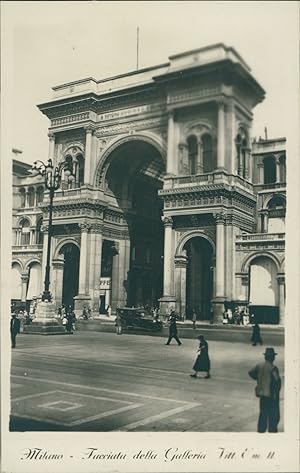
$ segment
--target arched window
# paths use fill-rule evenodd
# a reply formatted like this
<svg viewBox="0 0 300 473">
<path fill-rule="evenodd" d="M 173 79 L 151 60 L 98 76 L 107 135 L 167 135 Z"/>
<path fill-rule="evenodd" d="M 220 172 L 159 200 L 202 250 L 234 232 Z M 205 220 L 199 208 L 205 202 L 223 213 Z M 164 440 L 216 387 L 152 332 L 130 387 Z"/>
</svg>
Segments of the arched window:
<svg viewBox="0 0 300 473">
<path fill-rule="evenodd" d="M 212 139 L 211 135 L 205 133 L 202 137 L 202 150 L 203 172 L 205 173 L 210 172 L 214 169 L 213 156 L 213 148 Z"/>
<path fill-rule="evenodd" d="M 28 190 L 28 206 L 30 207 L 34 207 L 35 203 L 35 189 L 32 187 L 31 186 Z"/>
<path fill-rule="evenodd" d="M 21 233 L 20 244 L 23 245 L 29 245 L 30 243 L 30 224 L 28 220 L 26 219 L 25 219 L 21 221 L 20 225 L 21 229 Z"/>
<path fill-rule="evenodd" d="M 23 208 L 25 207 L 26 195 L 25 190 L 26 189 L 22 188 L 19 190 L 20 196 L 20 207 Z"/>
<path fill-rule="evenodd" d="M 268 209 L 272 210 L 275 209 L 285 209 L 286 205 L 286 203 L 285 199 L 281 196 L 275 196 L 269 201 L 268 205 Z"/>
<path fill-rule="evenodd" d="M 78 155 L 77 158 L 77 166 L 76 179 L 77 187 L 81 187 L 83 185 L 84 181 L 84 159 L 82 155 Z"/>
<path fill-rule="evenodd" d="M 198 153 L 198 147 L 197 138 L 193 135 L 189 137 L 188 137 L 187 141 L 188 147 L 188 154 L 189 162 L 190 174 L 192 175 L 196 174 L 196 170 Z"/>
<path fill-rule="evenodd" d="M 276 183 L 276 167 L 275 160 L 273 156 L 268 156 L 270 157 L 266 157 L 263 161 L 264 169 L 264 184 Z"/>
<path fill-rule="evenodd" d="M 44 193 L 44 188 L 41 186 L 37 188 L 37 193 L 36 191 L 37 199 L 37 204 L 43 201 Z"/>
<path fill-rule="evenodd" d="M 43 244 L 43 232 L 41 231 L 42 221 L 43 221 L 42 218 L 37 222 L 36 233 L 36 244 Z"/>
</svg>

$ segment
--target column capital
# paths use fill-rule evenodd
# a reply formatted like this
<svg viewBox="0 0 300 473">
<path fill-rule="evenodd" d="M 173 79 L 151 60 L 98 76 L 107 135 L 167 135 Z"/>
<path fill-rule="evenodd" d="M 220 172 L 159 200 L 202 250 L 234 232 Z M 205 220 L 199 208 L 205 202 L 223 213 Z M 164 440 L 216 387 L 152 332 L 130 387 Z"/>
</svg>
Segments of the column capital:
<svg viewBox="0 0 300 473">
<path fill-rule="evenodd" d="M 86 134 L 91 134 L 91 135 L 93 134 L 95 130 L 94 129 L 91 125 L 87 125 L 84 127 Z"/>
<path fill-rule="evenodd" d="M 49 230 L 49 225 L 41 225 L 40 230 L 42 233 L 47 233 Z"/>
<path fill-rule="evenodd" d="M 97 224 L 93 223 L 92 225 L 91 223 L 90 229 L 91 227 L 91 232 L 95 233 L 102 234 L 103 230 L 103 225 L 101 224 Z"/>
<path fill-rule="evenodd" d="M 188 257 L 185 255 L 177 255 L 174 260 L 175 262 L 175 267 L 186 268 L 188 263 Z"/>
<path fill-rule="evenodd" d="M 21 273 L 21 278 L 22 282 L 27 282 L 29 278 L 29 274 L 27 270 L 26 272 Z"/>
<path fill-rule="evenodd" d="M 86 233 L 91 229 L 91 224 L 84 222 L 80 222 L 82 223 L 78 223 L 79 229 L 80 227 L 81 233 L 87 232 Z"/>
<path fill-rule="evenodd" d="M 223 211 L 219 211 L 221 212 L 214 213 L 213 215 L 214 221 L 215 219 L 216 224 L 224 224 L 226 219 L 226 213 Z"/>
<path fill-rule="evenodd" d="M 49 141 L 55 141 L 55 133 L 51 131 L 49 131 L 48 134 Z"/>
<path fill-rule="evenodd" d="M 187 143 L 183 142 L 180 142 L 178 145 L 179 150 L 182 150 L 188 148 L 188 147 Z"/>
<path fill-rule="evenodd" d="M 285 275 L 279 274 L 277 277 L 278 283 L 281 285 L 285 284 Z"/>
<path fill-rule="evenodd" d="M 173 221 L 172 217 L 163 217 L 163 219 L 162 220 L 165 227 L 172 227 L 173 225 Z"/>
</svg>

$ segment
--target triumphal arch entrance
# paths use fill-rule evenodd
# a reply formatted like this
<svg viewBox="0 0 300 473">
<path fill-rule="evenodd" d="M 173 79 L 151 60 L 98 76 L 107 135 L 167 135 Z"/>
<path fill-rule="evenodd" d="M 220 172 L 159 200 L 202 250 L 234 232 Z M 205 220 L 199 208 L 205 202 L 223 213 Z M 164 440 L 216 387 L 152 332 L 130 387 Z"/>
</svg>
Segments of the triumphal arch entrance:
<svg viewBox="0 0 300 473">
<path fill-rule="evenodd" d="M 65 244 L 73 244 L 73 274 L 79 289 L 73 299 L 77 314 L 87 305 L 95 315 L 108 307 L 146 305 L 159 308 L 165 314 L 173 307 L 182 315 L 189 317 L 195 309 L 201 319 L 220 318 L 226 300 L 234 300 L 237 293 L 244 293 L 243 279 L 236 274 L 235 241 L 237 234 L 253 232 L 256 198 L 252 185 L 253 171 L 249 146 L 252 110 L 264 97 L 264 91 L 252 76 L 248 66 L 233 48 L 218 44 L 173 56 L 164 64 L 101 80 L 91 78 L 53 87 L 53 100 L 38 106 L 50 120 L 49 135 L 49 156 L 57 163 L 63 159 L 72 160 L 75 179 L 71 184 L 64 183 L 55 196 L 54 203 L 51 291 L 57 304 L 62 303 L 62 297 L 68 298 L 66 284 L 70 285 L 65 273 L 72 274 L 72 257 L 64 257 L 67 252 Z M 48 218 L 47 199 L 42 204 L 45 226 Z"/>
</svg>

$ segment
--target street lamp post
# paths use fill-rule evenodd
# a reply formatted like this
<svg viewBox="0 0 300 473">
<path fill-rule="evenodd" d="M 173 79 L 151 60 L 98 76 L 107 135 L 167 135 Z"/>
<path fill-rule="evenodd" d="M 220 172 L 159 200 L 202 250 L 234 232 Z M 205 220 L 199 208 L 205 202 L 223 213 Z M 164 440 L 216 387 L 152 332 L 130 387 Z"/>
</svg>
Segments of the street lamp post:
<svg viewBox="0 0 300 473">
<path fill-rule="evenodd" d="M 59 165 L 54 167 L 52 160 L 50 158 L 46 164 L 39 160 L 34 163 L 32 167 L 32 175 L 40 175 L 44 177 L 45 185 L 49 192 L 49 214 L 48 231 L 47 254 L 44 285 L 44 290 L 42 296 L 42 301 L 49 301 L 50 303 L 52 297 L 49 289 L 50 285 L 50 253 L 51 249 L 52 227 L 53 204 L 54 194 L 60 187 L 63 171 L 65 177 L 67 177 L 69 181 L 74 178 L 70 164 L 63 160 Z"/>
<path fill-rule="evenodd" d="M 61 181 L 63 176 L 70 181 L 75 179 L 72 173 L 71 163 L 63 161 L 57 166 L 53 165 L 52 159 L 49 159 L 46 164 L 39 160 L 35 162 L 32 168 L 32 176 L 41 175 L 44 179 L 45 185 L 49 192 L 49 212 L 48 231 L 47 254 L 45 273 L 44 288 L 42 296 L 42 301 L 37 304 L 36 313 L 35 312 L 36 317 L 30 325 L 24 327 L 24 332 L 46 335 L 65 333 L 65 331 L 62 325 L 56 318 L 56 310 L 55 305 L 51 302 L 52 298 L 50 290 L 50 257 L 51 249 L 52 227 L 53 203 L 55 193 L 60 187 Z"/>
</svg>

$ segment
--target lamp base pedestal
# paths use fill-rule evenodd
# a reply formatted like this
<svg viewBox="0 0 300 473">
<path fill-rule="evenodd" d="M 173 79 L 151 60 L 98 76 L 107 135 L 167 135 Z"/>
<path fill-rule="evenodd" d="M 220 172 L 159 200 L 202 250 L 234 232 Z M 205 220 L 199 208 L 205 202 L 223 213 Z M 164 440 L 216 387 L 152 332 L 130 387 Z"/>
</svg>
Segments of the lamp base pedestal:
<svg viewBox="0 0 300 473">
<path fill-rule="evenodd" d="M 64 327 L 61 323 L 56 317 L 56 310 L 55 305 L 51 302 L 45 302 L 41 301 L 43 302 L 38 303 L 35 314 L 35 318 L 30 325 L 25 325 L 23 333 L 26 334 L 49 335 L 56 335 L 67 334 Z"/>
</svg>

